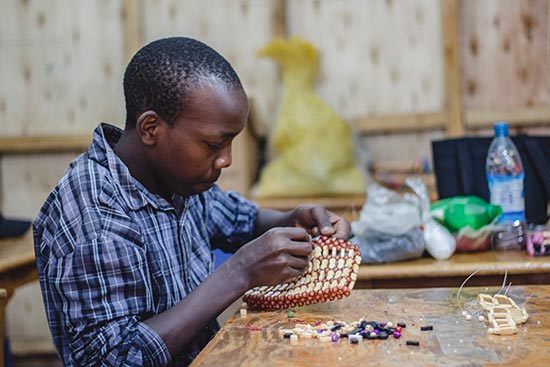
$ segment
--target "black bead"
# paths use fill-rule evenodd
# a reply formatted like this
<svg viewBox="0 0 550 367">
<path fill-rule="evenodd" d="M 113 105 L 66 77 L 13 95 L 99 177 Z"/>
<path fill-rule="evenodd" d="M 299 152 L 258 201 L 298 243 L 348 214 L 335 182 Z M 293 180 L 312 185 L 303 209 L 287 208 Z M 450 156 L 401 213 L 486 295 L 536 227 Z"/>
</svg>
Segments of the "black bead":
<svg viewBox="0 0 550 367">
<path fill-rule="evenodd" d="M 433 330 L 433 326 L 431 325 L 427 326 L 421 326 L 421 331 L 426 331 Z"/>
<path fill-rule="evenodd" d="M 406 324 L 401 322 L 397 323 L 397 326 L 399 326 L 403 328 L 406 328 Z"/>
<path fill-rule="evenodd" d="M 337 323 L 333 325 L 331 329 L 332 332 L 333 330 L 333 332 L 340 329 L 343 326 L 341 325 L 343 324 Z"/>
<path fill-rule="evenodd" d="M 414 340 L 407 340 L 406 343 L 406 345 L 415 346 L 419 346 L 419 342 Z"/>
<path fill-rule="evenodd" d="M 292 334 L 291 332 L 288 332 L 284 334 L 284 338 L 286 339 L 290 339 L 290 338 Z"/>
</svg>

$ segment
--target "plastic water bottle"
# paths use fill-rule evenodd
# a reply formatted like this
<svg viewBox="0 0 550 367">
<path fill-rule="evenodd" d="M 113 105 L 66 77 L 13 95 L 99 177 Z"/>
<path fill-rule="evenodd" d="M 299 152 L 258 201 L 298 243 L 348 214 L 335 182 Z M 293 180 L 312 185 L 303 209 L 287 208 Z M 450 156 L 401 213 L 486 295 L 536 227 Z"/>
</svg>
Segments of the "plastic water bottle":
<svg viewBox="0 0 550 367">
<path fill-rule="evenodd" d="M 489 148 L 486 161 L 486 170 L 490 196 L 490 204 L 502 206 L 502 213 L 499 219 L 499 230 L 495 231 L 492 241 L 494 250 L 517 250 L 525 248 L 526 236 L 524 193 L 524 171 L 519 153 L 509 136 L 507 123 L 499 122 L 494 125 L 495 136 Z"/>
</svg>

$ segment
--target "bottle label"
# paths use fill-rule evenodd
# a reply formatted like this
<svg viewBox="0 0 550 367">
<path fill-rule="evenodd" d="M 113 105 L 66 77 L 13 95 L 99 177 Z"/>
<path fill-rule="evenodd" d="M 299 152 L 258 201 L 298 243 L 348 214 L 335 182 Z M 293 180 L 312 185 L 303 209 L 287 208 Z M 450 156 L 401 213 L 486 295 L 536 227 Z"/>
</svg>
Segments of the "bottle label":
<svg viewBox="0 0 550 367">
<path fill-rule="evenodd" d="M 494 205 L 500 205 L 503 212 L 499 220 L 500 223 L 512 222 L 516 220 L 525 221 L 524 190 L 524 173 L 515 176 L 499 175 L 487 175 L 490 193 L 490 203 Z"/>
</svg>

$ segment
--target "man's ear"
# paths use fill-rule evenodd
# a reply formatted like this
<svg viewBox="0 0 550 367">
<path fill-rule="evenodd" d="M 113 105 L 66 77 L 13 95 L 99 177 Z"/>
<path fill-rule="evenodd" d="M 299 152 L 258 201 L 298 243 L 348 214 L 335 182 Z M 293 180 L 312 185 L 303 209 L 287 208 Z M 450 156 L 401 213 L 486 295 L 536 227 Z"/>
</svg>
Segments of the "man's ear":
<svg viewBox="0 0 550 367">
<path fill-rule="evenodd" d="M 160 131 L 162 118 L 155 112 L 151 110 L 149 110 L 142 113 L 138 118 L 136 122 L 136 128 L 138 135 L 143 143 L 147 146 L 152 146 L 156 144 L 158 135 Z"/>
</svg>

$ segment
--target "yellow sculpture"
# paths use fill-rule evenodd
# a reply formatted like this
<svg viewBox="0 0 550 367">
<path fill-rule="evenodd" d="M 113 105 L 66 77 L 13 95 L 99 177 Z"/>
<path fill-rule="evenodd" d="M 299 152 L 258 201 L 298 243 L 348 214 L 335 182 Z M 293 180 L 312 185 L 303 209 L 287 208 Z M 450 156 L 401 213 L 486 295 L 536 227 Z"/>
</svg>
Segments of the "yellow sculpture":
<svg viewBox="0 0 550 367">
<path fill-rule="evenodd" d="M 326 104 L 315 94 L 314 84 L 318 69 L 318 55 L 314 47 L 305 40 L 295 38 L 287 40 L 279 39 L 274 40 L 257 52 L 259 56 L 268 57 L 277 62 L 281 67 L 284 86 L 280 112 L 270 139 L 270 145 L 274 152 L 274 156 L 262 170 L 259 181 L 254 193 L 256 197 L 283 197 L 363 194 L 365 190 L 362 176 L 355 164 L 351 128 L 331 107 Z"/>
</svg>

